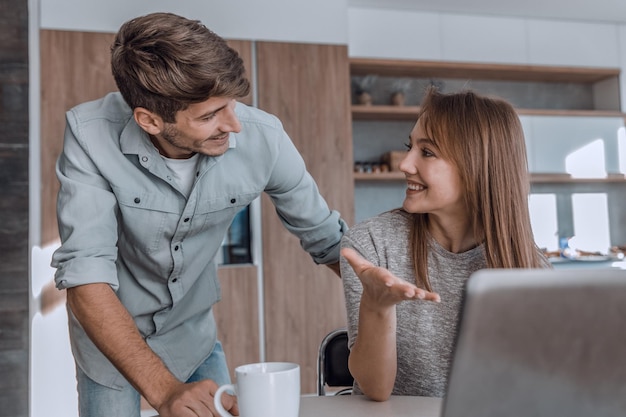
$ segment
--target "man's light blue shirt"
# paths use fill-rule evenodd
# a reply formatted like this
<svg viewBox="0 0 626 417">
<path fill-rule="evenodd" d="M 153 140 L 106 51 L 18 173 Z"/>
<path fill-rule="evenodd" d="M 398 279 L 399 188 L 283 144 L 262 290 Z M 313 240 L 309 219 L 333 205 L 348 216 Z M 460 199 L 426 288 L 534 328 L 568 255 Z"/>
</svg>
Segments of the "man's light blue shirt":
<svg viewBox="0 0 626 417">
<path fill-rule="evenodd" d="M 231 135 L 229 148 L 223 155 L 215 157 L 201 155 L 198 162 L 195 183 L 188 197 L 180 190 L 174 177 L 145 132 L 134 121 L 131 110 L 118 93 L 111 93 L 101 99 L 79 105 L 66 113 L 67 123 L 63 151 L 57 162 L 57 175 L 61 185 L 57 201 L 59 229 L 62 245 L 53 255 L 52 266 L 57 268 L 55 279 L 58 288 L 63 289 L 91 283 L 108 283 L 128 310 L 146 341 L 178 378 L 184 381 L 211 352 L 216 340 L 216 328 L 211 306 L 221 298 L 214 257 L 234 216 L 264 191 L 270 196 L 285 227 L 300 239 L 302 246 L 318 264 L 335 263 L 339 258 L 339 243 L 346 226 L 338 212 L 330 210 L 305 166 L 304 161 L 276 117 L 255 108 L 238 103 L 235 111 L 242 125 L 241 133 Z M 123 387 L 128 383 L 91 341 L 70 311 L 69 315 L 71 344 L 77 363 L 88 376 L 100 384 L 112 387 Z"/>
</svg>

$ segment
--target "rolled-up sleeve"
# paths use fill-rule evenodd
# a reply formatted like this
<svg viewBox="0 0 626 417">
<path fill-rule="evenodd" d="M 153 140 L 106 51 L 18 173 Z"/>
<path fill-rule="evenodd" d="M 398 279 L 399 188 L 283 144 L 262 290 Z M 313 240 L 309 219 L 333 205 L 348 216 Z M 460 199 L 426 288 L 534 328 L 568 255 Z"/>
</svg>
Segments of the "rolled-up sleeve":
<svg viewBox="0 0 626 417">
<path fill-rule="evenodd" d="M 76 134 L 77 124 L 72 112 L 68 112 L 63 151 L 56 164 L 56 171 L 60 184 L 57 203 L 59 233 L 63 244 L 53 255 L 52 266 L 56 268 L 55 281 L 58 288 L 63 289 L 91 283 L 108 283 L 115 289 L 119 286 L 115 262 L 117 258 L 117 219 L 116 215 L 117 205 L 115 197 L 108 184 L 101 175 L 91 159 L 86 145 L 80 141 Z"/>
</svg>

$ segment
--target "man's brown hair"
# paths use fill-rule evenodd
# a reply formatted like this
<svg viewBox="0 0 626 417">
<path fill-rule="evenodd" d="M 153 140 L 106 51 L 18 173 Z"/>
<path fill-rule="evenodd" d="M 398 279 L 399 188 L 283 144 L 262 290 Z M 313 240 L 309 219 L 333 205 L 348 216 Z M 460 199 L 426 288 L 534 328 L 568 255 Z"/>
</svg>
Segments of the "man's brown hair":
<svg viewBox="0 0 626 417">
<path fill-rule="evenodd" d="M 154 13 L 132 19 L 123 24 L 117 34 L 111 49 L 112 72 L 119 90 L 127 103 L 132 109 L 142 107 L 157 114 L 167 123 L 174 123 L 176 113 L 187 108 L 189 104 L 201 102 L 213 97 L 228 97 L 239 98 L 247 95 L 250 88 L 249 82 L 246 77 L 243 62 L 237 52 L 228 46 L 225 40 L 210 30 L 200 22 L 169 13 Z"/>
</svg>

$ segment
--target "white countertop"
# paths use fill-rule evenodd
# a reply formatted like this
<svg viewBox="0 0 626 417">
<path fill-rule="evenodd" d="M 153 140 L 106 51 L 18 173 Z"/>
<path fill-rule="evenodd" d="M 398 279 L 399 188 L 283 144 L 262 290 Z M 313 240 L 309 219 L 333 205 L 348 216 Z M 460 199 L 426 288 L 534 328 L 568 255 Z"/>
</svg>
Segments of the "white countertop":
<svg viewBox="0 0 626 417">
<path fill-rule="evenodd" d="M 438 398 L 403 396 L 392 396 L 388 401 L 382 402 L 372 401 L 361 395 L 341 395 L 337 396 L 302 396 L 300 406 L 300 417 L 416 417 L 440 417 L 443 399 Z"/>
<path fill-rule="evenodd" d="M 301 397 L 299 417 L 440 417 L 443 400 L 439 398 L 404 396 L 392 396 L 388 401 L 382 402 L 372 401 L 361 395 L 348 395 L 326 396 L 305 395 Z M 144 410 L 142 416 L 158 417 L 157 412 Z"/>
</svg>

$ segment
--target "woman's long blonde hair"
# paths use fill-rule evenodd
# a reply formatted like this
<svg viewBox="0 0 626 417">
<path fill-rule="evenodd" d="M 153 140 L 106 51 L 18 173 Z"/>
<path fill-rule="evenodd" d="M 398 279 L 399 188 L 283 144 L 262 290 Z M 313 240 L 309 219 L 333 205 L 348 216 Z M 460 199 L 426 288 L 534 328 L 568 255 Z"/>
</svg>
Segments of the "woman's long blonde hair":
<svg viewBox="0 0 626 417">
<path fill-rule="evenodd" d="M 471 91 L 444 94 L 431 87 L 423 100 L 418 116 L 427 136 L 432 139 L 441 152 L 442 157 L 457 166 L 465 192 L 465 203 L 472 220 L 477 241 L 484 243 L 486 261 L 488 268 L 537 268 L 545 265 L 534 241 L 528 207 L 528 197 L 530 189 L 525 142 L 521 123 L 513 107 L 503 99 L 486 97 Z M 432 291 L 427 272 L 428 242 L 428 214 L 413 214 L 413 223 L 411 227 L 410 243 L 418 285 Z"/>
</svg>

